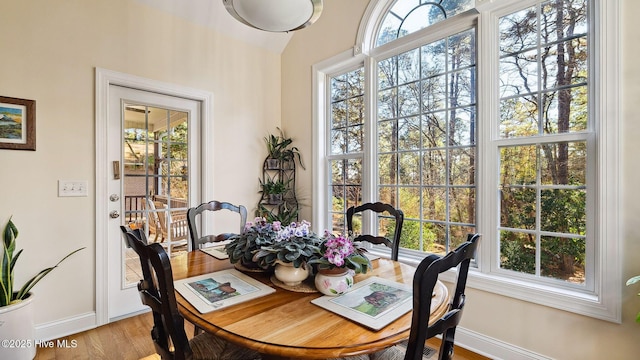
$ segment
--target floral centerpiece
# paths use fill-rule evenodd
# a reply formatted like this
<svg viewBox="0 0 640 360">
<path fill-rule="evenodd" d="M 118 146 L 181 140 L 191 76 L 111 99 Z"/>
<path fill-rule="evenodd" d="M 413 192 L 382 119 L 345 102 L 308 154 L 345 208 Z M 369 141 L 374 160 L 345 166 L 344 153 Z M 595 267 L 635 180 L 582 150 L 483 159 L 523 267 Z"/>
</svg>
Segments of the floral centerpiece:
<svg viewBox="0 0 640 360">
<path fill-rule="evenodd" d="M 336 236 L 326 231 L 321 245 L 315 257 L 309 261 L 309 264 L 315 265 L 318 270 L 314 280 L 316 288 L 321 292 L 327 295 L 339 295 L 345 293 L 352 287 L 354 282 L 353 275 L 356 273 L 366 273 L 372 266 L 369 258 L 364 255 L 365 250 L 355 246 L 350 238 L 342 235 Z"/>
<path fill-rule="evenodd" d="M 323 241 L 316 255 L 309 263 L 317 265 L 318 270 L 343 269 L 350 269 L 357 273 L 366 273 L 372 266 L 369 258 L 364 255 L 365 250 L 359 247 L 355 246 L 351 239 L 342 235 L 335 236 L 326 230 Z"/>
<path fill-rule="evenodd" d="M 310 223 L 304 220 L 300 222 L 293 222 L 287 226 L 280 229 L 271 243 L 263 246 L 256 252 L 252 259 L 264 268 L 274 266 L 278 261 L 282 263 L 291 263 L 294 267 L 298 268 L 308 261 L 319 251 L 319 247 L 322 241 L 314 232 L 310 230 Z"/>
<path fill-rule="evenodd" d="M 315 233 L 310 230 L 310 223 L 306 221 L 300 222 L 293 222 L 287 226 L 280 229 L 272 243 L 262 247 L 254 254 L 253 259 L 260 267 L 265 268 L 273 267 L 275 279 L 287 286 L 294 287 L 298 286 L 303 281 L 309 277 L 312 268 L 306 264 L 319 250 L 321 240 Z"/>
<path fill-rule="evenodd" d="M 242 265 L 249 266 L 254 263 L 254 254 L 263 246 L 271 245 L 276 238 L 278 233 L 281 229 L 281 224 L 277 221 L 270 223 L 263 217 L 256 217 L 253 222 L 247 222 L 242 233 L 234 235 L 229 238 L 231 241 L 224 247 L 227 253 L 231 262 L 234 263 L 240 262 Z"/>
</svg>

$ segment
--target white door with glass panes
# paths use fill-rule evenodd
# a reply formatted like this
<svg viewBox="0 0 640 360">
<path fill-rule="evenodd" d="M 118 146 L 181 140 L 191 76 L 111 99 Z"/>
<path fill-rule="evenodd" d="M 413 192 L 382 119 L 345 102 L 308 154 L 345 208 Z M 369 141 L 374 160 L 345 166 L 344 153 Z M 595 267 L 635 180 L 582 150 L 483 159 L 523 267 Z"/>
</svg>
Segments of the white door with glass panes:
<svg viewBox="0 0 640 360">
<path fill-rule="evenodd" d="M 108 145 L 108 160 L 113 168 L 113 176 L 108 179 L 109 208 L 108 233 L 108 317 L 109 321 L 146 309 L 139 299 L 137 285 L 142 276 L 139 259 L 133 249 L 127 248 L 120 225 L 143 229 L 149 242 L 160 243 L 170 257 L 187 251 L 188 239 L 186 212 L 190 205 L 190 199 L 199 199 L 199 158 L 200 148 L 199 130 L 201 105 L 199 101 L 118 86 L 109 85 Z"/>
</svg>

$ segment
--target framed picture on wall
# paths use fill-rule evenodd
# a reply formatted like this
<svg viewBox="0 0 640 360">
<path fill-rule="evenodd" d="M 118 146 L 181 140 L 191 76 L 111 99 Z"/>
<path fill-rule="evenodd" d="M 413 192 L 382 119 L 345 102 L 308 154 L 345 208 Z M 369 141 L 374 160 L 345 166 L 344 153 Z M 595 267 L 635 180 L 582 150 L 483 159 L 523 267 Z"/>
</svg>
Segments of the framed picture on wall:
<svg viewBox="0 0 640 360">
<path fill-rule="evenodd" d="M 31 150 L 36 150 L 35 105 L 35 100 L 20 99 L 0 96 L 0 149 Z"/>
</svg>

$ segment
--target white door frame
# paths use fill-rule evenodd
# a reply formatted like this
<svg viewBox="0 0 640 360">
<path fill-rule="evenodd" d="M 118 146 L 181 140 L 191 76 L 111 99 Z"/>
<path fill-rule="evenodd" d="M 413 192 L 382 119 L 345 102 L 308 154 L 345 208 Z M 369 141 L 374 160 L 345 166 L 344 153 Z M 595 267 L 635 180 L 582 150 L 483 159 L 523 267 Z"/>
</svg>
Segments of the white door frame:
<svg viewBox="0 0 640 360">
<path fill-rule="evenodd" d="M 96 145 L 96 172 L 95 177 L 96 229 L 96 271 L 96 325 L 100 326 L 109 322 L 108 313 L 108 278 L 107 223 L 109 218 L 108 197 L 108 179 L 113 178 L 113 170 L 109 163 L 107 151 L 107 133 L 109 114 L 109 86 L 115 85 L 189 99 L 201 102 L 201 149 L 201 187 L 200 192 L 202 199 L 213 199 L 213 171 L 214 167 L 212 154 L 213 134 L 213 121 L 212 116 L 213 94 L 209 92 L 177 85 L 139 77 L 100 68 L 96 68 L 95 77 L 96 111 L 95 115 L 96 133 L 95 141 Z"/>
</svg>

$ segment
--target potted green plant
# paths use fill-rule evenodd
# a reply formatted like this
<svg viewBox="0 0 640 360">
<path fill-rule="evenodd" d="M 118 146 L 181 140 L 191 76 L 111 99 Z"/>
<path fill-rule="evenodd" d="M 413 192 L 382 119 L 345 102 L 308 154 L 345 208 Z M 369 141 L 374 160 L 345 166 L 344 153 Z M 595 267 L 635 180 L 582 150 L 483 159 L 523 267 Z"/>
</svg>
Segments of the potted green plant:
<svg viewBox="0 0 640 360">
<path fill-rule="evenodd" d="M 254 254 L 254 260 L 262 267 L 274 267 L 274 274 L 276 278 L 285 284 L 291 286 L 295 286 L 307 278 L 310 273 L 310 269 L 306 263 L 317 252 L 321 241 L 317 235 L 310 230 L 310 223 L 304 220 L 298 223 L 294 222 L 278 231 L 273 243 L 267 246 L 263 246 Z"/>
<path fill-rule="evenodd" d="M 257 264 L 253 259 L 255 253 L 263 246 L 267 246 L 271 244 L 277 236 L 277 232 L 280 228 L 280 222 L 269 222 L 263 217 L 256 217 L 253 222 L 247 222 L 242 233 L 233 235 L 229 238 L 230 242 L 224 247 L 229 257 L 231 263 L 238 263 L 242 266 L 250 268 L 258 268 Z"/>
<path fill-rule="evenodd" d="M 18 342 L 19 346 L 13 347 L 0 347 L 0 359 L 32 359 L 35 355 L 36 346 L 34 336 L 33 313 L 32 305 L 33 297 L 31 290 L 36 284 L 57 267 L 67 258 L 84 248 L 80 248 L 71 252 L 60 260 L 56 265 L 44 269 L 27 281 L 19 290 L 15 291 L 14 270 L 18 259 L 24 249 L 16 250 L 16 240 L 19 233 L 17 228 L 10 217 L 3 231 L 3 250 L 0 271 L 0 339 L 11 339 Z"/>
<path fill-rule="evenodd" d="M 640 282 L 640 275 L 636 276 L 635 276 L 627 280 L 626 284 L 627 286 L 635 284 L 639 282 Z M 636 322 L 639 322 L 640 324 L 640 312 L 638 312 L 638 314 L 636 316 Z M 640 293 L 638 293 L 638 296 L 640 296 Z"/>
<path fill-rule="evenodd" d="M 267 196 L 268 202 L 270 204 L 277 204 L 281 203 L 283 198 L 283 194 L 287 191 L 290 180 L 286 182 L 279 180 L 274 181 L 270 179 L 264 182 L 259 179 L 262 190 L 260 191 Z"/>
<path fill-rule="evenodd" d="M 280 128 L 277 128 L 281 134 L 275 135 L 271 134 L 264 138 L 268 153 L 267 166 L 270 169 L 276 169 L 280 167 L 282 163 L 287 163 L 290 161 L 294 161 L 297 159 L 303 169 L 305 168 L 302 162 L 300 153 L 298 148 L 291 146 L 293 141 L 291 138 L 287 138 L 284 133 Z"/>
<path fill-rule="evenodd" d="M 258 204 L 258 208 L 256 211 L 256 215 L 266 218 L 266 220 L 270 222 L 274 222 L 278 221 L 284 226 L 288 225 L 293 222 L 297 220 L 299 211 L 296 207 L 290 208 L 285 201 L 281 204 L 275 209 L 276 211 L 269 209 L 262 204 Z"/>
</svg>

